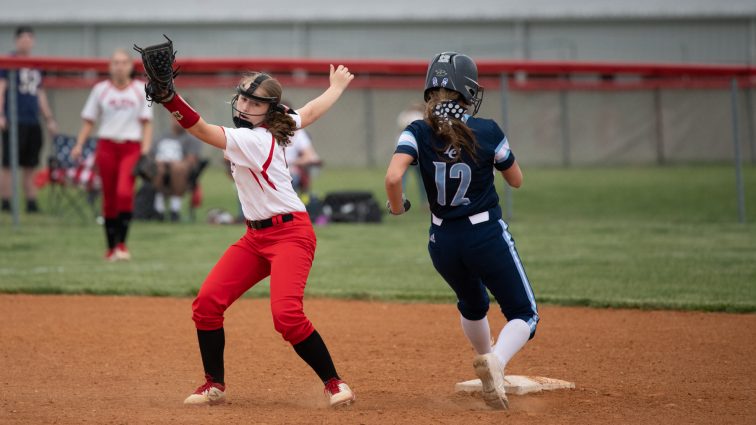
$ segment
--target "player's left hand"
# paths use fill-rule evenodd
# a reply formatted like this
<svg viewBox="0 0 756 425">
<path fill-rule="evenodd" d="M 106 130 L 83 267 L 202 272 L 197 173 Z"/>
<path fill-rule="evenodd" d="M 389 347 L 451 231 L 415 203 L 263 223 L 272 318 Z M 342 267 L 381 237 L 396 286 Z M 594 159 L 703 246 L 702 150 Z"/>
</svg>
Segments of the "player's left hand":
<svg viewBox="0 0 756 425">
<path fill-rule="evenodd" d="M 147 82 L 145 88 L 146 99 L 151 102 L 162 103 L 170 101 L 173 97 L 175 93 L 174 79 L 178 74 L 178 68 L 174 68 L 176 51 L 173 48 L 173 43 L 165 34 L 166 42 L 142 48 L 134 44 L 134 50 L 140 53 L 147 78 Z"/>
<path fill-rule="evenodd" d="M 410 202 L 403 194 L 402 196 L 403 206 L 403 210 L 400 212 L 394 212 L 391 207 L 390 202 L 388 200 L 386 204 L 389 214 L 394 215 L 400 215 L 409 211 L 411 207 L 411 203 Z"/>
<path fill-rule="evenodd" d="M 153 181 L 158 172 L 157 164 L 153 159 L 148 156 L 143 154 L 140 157 L 137 163 L 132 171 L 132 175 L 141 177 L 147 181 Z"/>
<path fill-rule="evenodd" d="M 46 121 L 46 127 L 49 134 L 53 137 L 55 137 L 58 133 L 58 125 L 55 119 L 51 118 Z"/>
<path fill-rule="evenodd" d="M 339 65 L 335 69 L 333 64 L 330 65 L 330 86 L 341 89 L 346 89 L 346 88 L 354 78 L 353 74 L 349 72 L 348 68 L 343 65 Z"/>
</svg>

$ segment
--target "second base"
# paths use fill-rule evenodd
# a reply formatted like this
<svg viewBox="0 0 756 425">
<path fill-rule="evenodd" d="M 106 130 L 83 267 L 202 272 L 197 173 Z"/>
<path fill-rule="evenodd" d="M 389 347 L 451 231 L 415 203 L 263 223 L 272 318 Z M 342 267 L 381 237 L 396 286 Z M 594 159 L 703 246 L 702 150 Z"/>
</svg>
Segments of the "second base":
<svg viewBox="0 0 756 425">
<path fill-rule="evenodd" d="M 571 382 L 550 378 L 533 376 L 511 375 L 505 375 L 505 389 L 507 394 L 522 395 L 546 390 L 567 389 L 575 389 L 575 384 Z M 455 392 L 460 392 L 473 393 L 482 391 L 482 385 L 480 379 L 475 379 L 455 384 Z"/>
</svg>

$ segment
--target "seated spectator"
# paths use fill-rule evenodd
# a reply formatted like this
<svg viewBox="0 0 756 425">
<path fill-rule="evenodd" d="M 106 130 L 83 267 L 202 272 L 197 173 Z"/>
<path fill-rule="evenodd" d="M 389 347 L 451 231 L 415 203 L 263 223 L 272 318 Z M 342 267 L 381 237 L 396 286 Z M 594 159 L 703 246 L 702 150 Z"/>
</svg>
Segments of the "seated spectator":
<svg viewBox="0 0 756 425">
<path fill-rule="evenodd" d="M 299 193 L 307 192 L 309 188 L 309 174 L 311 166 L 319 165 L 321 161 L 319 156 L 313 147 L 312 142 L 308 134 L 305 130 L 300 129 L 296 131 L 291 139 L 291 144 L 285 148 L 285 156 L 292 179 L 292 187 Z"/>
<path fill-rule="evenodd" d="M 157 173 L 152 183 L 155 187 L 156 193 L 154 201 L 154 207 L 160 220 L 164 220 L 166 216 L 166 198 L 168 198 L 170 211 L 169 216 L 172 222 L 180 221 L 180 214 L 183 196 L 189 187 L 190 177 L 193 171 L 198 165 L 202 143 L 181 127 L 176 120 L 171 120 L 171 130 L 160 138 L 154 144 L 151 154 L 157 165 Z"/>
</svg>

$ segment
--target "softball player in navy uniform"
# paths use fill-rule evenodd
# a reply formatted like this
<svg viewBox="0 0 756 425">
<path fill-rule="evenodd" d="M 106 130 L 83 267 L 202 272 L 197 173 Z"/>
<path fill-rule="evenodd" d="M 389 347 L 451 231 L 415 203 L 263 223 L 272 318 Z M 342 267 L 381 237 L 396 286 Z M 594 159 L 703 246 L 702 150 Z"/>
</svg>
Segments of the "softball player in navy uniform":
<svg viewBox="0 0 756 425">
<path fill-rule="evenodd" d="M 237 129 L 208 124 L 173 90 L 172 84 L 161 88 L 154 77 L 146 88 L 148 97 L 163 104 L 190 133 L 204 142 L 223 150 L 231 165 L 233 176 L 248 228 L 245 235 L 225 252 L 206 278 L 192 306 L 206 382 L 185 400 L 186 404 L 215 404 L 226 400 L 223 355 L 225 340 L 223 324 L 225 310 L 245 292 L 265 277 L 270 276 L 270 298 L 274 327 L 293 347 L 296 352 L 316 373 L 325 385 L 324 391 L 331 406 L 347 405 L 355 399 L 352 391 L 339 377 L 325 343 L 303 311 L 303 297 L 316 246 L 315 234 L 304 205 L 293 189 L 284 151 L 296 129 L 306 127 L 316 121 L 336 102 L 354 77 L 345 66 L 330 66 L 330 87 L 322 94 L 295 112 L 280 104 L 282 88 L 277 80 L 264 73 L 253 73 L 242 78 L 232 101 L 233 120 Z M 160 91 L 159 100 L 153 89 L 157 86 Z M 145 68 L 149 69 L 149 64 L 143 53 Z"/>
<path fill-rule="evenodd" d="M 403 198 L 400 180 L 410 165 L 415 164 L 420 167 L 432 214 L 428 249 L 435 268 L 456 294 L 464 333 L 478 354 L 473 361 L 475 372 L 481 378 L 485 402 L 493 408 L 506 409 L 508 404 L 504 389 L 504 366 L 534 335 L 539 318 L 534 296 L 507 225 L 502 219 L 494 181 L 494 170 L 499 171 L 510 186 L 519 187 L 522 181 L 522 174 L 503 132 L 494 121 L 475 117 L 482 100 L 482 89 L 477 82 L 477 67 L 470 57 L 454 52 L 446 52 L 435 56 L 428 68 L 424 95 L 426 104 L 424 119 L 412 122 L 400 136 L 386 176 L 386 187 L 390 212 L 397 215 L 405 212 L 409 205 Z M 492 347 L 488 319 L 489 299 L 486 288 L 492 293 L 508 321 L 500 333 L 496 344 Z"/>
</svg>

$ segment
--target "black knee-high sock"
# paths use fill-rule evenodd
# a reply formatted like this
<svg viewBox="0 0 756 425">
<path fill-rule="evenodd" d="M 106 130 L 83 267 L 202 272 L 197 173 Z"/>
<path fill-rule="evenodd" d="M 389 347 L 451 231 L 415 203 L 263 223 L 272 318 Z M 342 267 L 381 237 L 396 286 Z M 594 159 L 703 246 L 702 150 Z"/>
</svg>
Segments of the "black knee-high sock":
<svg viewBox="0 0 756 425">
<path fill-rule="evenodd" d="M 117 243 L 118 237 L 119 220 L 114 218 L 106 218 L 104 226 L 105 230 L 107 245 L 110 250 L 114 249 Z"/>
<path fill-rule="evenodd" d="M 118 218 L 119 222 L 118 233 L 118 243 L 125 243 L 127 238 L 128 230 L 129 226 L 132 216 L 132 212 L 120 212 Z"/>
<path fill-rule="evenodd" d="M 214 382 L 224 384 L 224 361 L 223 356 L 224 352 L 225 340 L 224 328 L 210 331 L 197 330 L 198 341 L 205 373 L 211 376 Z"/>
<path fill-rule="evenodd" d="M 314 331 L 310 336 L 303 341 L 293 346 L 298 355 L 312 368 L 324 383 L 333 378 L 339 378 L 329 352 L 324 342 L 318 332 Z"/>
</svg>

